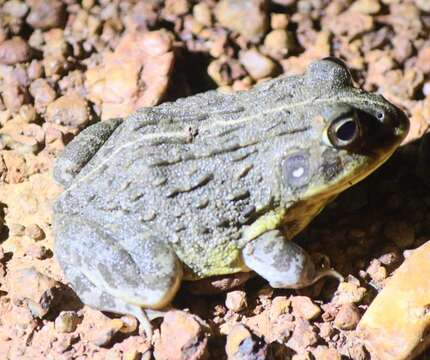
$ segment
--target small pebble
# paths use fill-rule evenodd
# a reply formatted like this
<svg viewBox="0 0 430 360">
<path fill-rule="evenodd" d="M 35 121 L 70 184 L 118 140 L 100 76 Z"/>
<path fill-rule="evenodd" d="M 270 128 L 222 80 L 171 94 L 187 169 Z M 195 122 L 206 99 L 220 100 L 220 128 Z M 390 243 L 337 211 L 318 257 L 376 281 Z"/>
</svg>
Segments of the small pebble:
<svg viewBox="0 0 430 360">
<path fill-rule="evenodd" d="M 122 360 L 141 360 L 142 358 L 142 353 L 139 352 L 135 350 L 129 350 L 123 355 Z"/>
<path fill-rule="evenodd" d="M 295 43 L 294 38 L 291 32 L 282 29 L 274 30 L 267 34 L 264 40 L 264 49 L 267 54 L 276 59 L 280 59 L 286 56 L 290 50 L 291 50 L 295 47 Z"/>
<path fill-rule="evenodd" d="M 167 13 L 172 14 L 176 16 L 186 15 L 189 11 L 189 7 L 190 5 L 188 0 L 166 0 L 165 3 L 165 8 Z"/>
<path fill-rule="evenodd" d="M 73 94 L 69 94 L 61 97 L 57 99 L 52 103 L 48 104 L 46 115 L 46 120 L 53 123 L 74 128 L 79 128 L 85 126 L 90 120 L 89 116 L 89 112 L 86 100 L 78 95 Z"/>
<path fill-rule="evenodd" d="M 123 325 L 122 321 L 119 319 L 107 319 L 107 320 L 95 327 L 88 333 L 88 337 L 89 341 L 98 346 L 104 347 L 110 345 L 114 336 L 118 333 Z"/>
<path fill-rule="evenodd" d="M 326 341 L 330 339 L 334 332 L 334 329 L 331 323 L 329 322 L 324 322 L 319 325 L 320 332 L 319 330 L 319 333 L 320 337 L 321 337 L 326 340 Z"/>
<path fill-rule="evenodd" d="M 366 289 L 354 283 L 345 282 L 340 283 L 332 301 L 337 304 L 358 303 L 362 301 L 366 293 Z"/>
<path fill-rule="evenodd" d="M 312 353 L 315 358 L 315 359 L 322 360 L 341 360 L 341 355 L 336 349 L 327 347 L 328 346 L 319 345 Z"/>
<path fill-rule="evenodd" d="M 424 47 L 419 50 L 416 64 L 417 68 L 418 68 L 426 74 L 430 74 L 430 46 L 425 46 L 427 47 Z"/>
<path fill-rule="evenodd" d="M 414 49 L 412 43 L 408 37 L 401 34 L 400 34 L 391 39 L 391 42 L 394 48 L 394 58 L 400 63 L 402 63 L 410 57 L 414 51 Z M 419 69 L 420 68 L 421 62 L 418 58 L 418 60 L 416 65 Z"/>
<path fill-rule="evenodd" d="M 387 277 L 387 272 L 386 267 L 382 266 L 381 262 L 375 259 L 371 262 L 370 266 L 366 270 L 370 277 L 376 282 L 380 282 L 386 279 Z"/>
<path fill-rule="evenodd" d="M 34 104 L 35 108 L 38 113 L 43 113 L 46 109 L 46 107 L 54 101 L 56 97 L 56 92 L 51 86 L 46 79 L 35 79 L 30 85 L 30 93 L 34 99 Z"/>
<path fill-rule="evenodd" d="M 51 55 L 46 55 L 42 61 L 43 67 L 44 72 L 47 77 L 54 77 L 54 76 L 62 74 L 65 64 L 65 60 Z"/>
<path fill-rule="evenodd" d="M 271 304 L 269 311 L 270 318 L 274 320 L 278 318 L 282 315 L 289 313 L 290 308 L 291 304 L 291 300 L 287 298 L 284 296 L 279 296 L 274 298 Z"/>
<path fill-rule="evenodd" d="M 214 59 L 209 65 L 207 69 L 208 74 L 217 85 L 221 87 L 224 86 L 230 85 L 232 81 L 230 69 L 228 63 L 227 63 L 221 59 Z"/>
<path fill-rule="evenodd" d="M 416 0 L 414 1 L 416 6 L 423 11 L 430 13 L 430 1 L 426 0 Z"/>
<path fill-rule="evenodd" d="M 318 305 L 314 304 L 310 298 L 305 296 L 295 296 L 291 298 L 291 301 L 293 313 L 296 317 L 300 317 L 307 320 L 312 320 L 318 317 L 321 313 L 321 309 Z"/>
<path fill-rule="evenodd" d="M 110 349 L 105 355 L 103 360 L 123 360 L 121 354 L 119 350 L 115 349 Z"/>
<path fill-rule="evenodd" d="M 14 236 L 23 236 L 25 233 L 25 226 L 21 224 L 13 223 L 9 225 L 9 235 Z"/>
<path fill-rule="evenodd" d="M 424 83 L 423 88 L 422 90 L 424 95 L 427 97 L 430 95 L 430 81 L 428 81 Z"/>
<path fill-rule="evenodd" d="M 225 303 L 226 307 L 230 310 L 234 312 L 239 312 L 245 309 L 246 309 L 247 305 L 246 293 L 243 291 L 236 290 L 238 291 L 232 291 L 228 293 L 227 292 Z"/>
<path fill-rule="evenodd" d="M 248 328 L 241 324 L 236 324 L 231 330 L 227 336 L 227 339 L 225 348 L 228 360 L 246 360 L 250 359 L 257 360 L 265 360 L 267 355 L 267 344 L 261 339 L 252 334 Z"/>
<path fill-rule="evenodd" d="M 369 356 L 367 351 L 366 350 L 364 345 L 360 343 L 355 342 L 351 344 L 347 344 L 347 353 L 352 360 L 369 360 Z"/>
<path fill-rule="evenodd" d="M 63 311 L 62 310 L 55 320 L 55 328 L 58 332 L 63 333 L 70 333 L 75 331 L 80 319 L 76 312 L 72 311 Z"/>
<path fill-rule="evenodd" d="M 31 50 L 28 44 L 25 40 L 20 37 L 14 37 L 13 39 L 7 40 L 0 44 L 0 63 L 7 65 L 14 65 L 18 63 L 29 61 L 31 57 Z"/>
<path fill-rule="evenodd" d="M 279 29 L 286 29 L 288 25 L 289 21 L 288 19 L 288 15 L 283 13 L 272 13 L 271 16 L 270 20 L 271 24 L 271 28 L 274 30 Z"/>
<path fill-rule="evenodd" d="M 167 312 L 160 328 L 160 336 L 155 340 L 154 349 L 154 355 L 157 360 L 180 360 L 195 359 L 193 360 L 207 359 L 209 330 L 207 326 L 201 319 L 194 315 L 181 311 L 176 310 Z"/>
<path fill-rule="evenodd" d="M 276 66 L 274 62 L 269 58 L 265 56 L 255 49 L 249 49 L 251 50 L 242 51 L 239 55 L 239 60 L 243 65 L 250 75 L 253 78 L 257 80 L 271 76 L 276 70 Z"/>
<path fill-rule="evenodd" d="M 203 2 L 198 2 L 193 8 L 193 15 L 196 21 L 197 21 L 203 25 L 208 27 L 212 25 L 212 14 L 210 8 L 207 3 Z"/>
<path fill-rule="evenodd" d="M 15 113 L 19 111 L 19 110 L 24 104 L 28 102 L 28 96 L 27 89 L 23 87 L 16 83 L 11 83 L 2 88 L 1 94 L 3 102 L 7 109 Z"/>
<path fill-rule="evenodd" d="M 32 239 L 36 241 L 41 240 L 45 238 L 45 234 L 42 228 L 41 228 L 36 224 L 29 224 L 25 229 L 25 235 Z"/>
<path fill-rule="evenodd" d="M 23 18 L 27 13 L 29 8 L 27 4 L 25 2 L 16 0 L 10 0 L 3 3 L 3 9 L 4 13 L 9 15 L 14 18 Z"/>
<path fill-rule="evenodd" d="M 354 2 L 353 3 L 350 8 L 351 11 L 357 11 L 362 13 L 371 15 L 376 14 L 381 10 L 381 5 L 378 0 L 358 0 Z"/>
<path fill-rule="evenodd" d="M 44 246 L 39 245 L 34 243 L 30 245 L 25 249 L 25 251 L 26 255 L 32 258 L 40 260 L 44 260 L 45 259 L 51 257 L 51 251 Z"/>
<path fill-rule="evenodd" d="M 62 1 L 58 0 L 29 0 L 31 10 L 29 14 L 26 19 L 27 23 L 35 29 L 39 29 L 46 30 L 51 28 L 60 27 L 65 19 L 65 5 Z"/>
<path fill-rule="evenodd" d="M 384 248 L 384 250 L 383 254 L 378 257 L 378 259 L 382 265 L 389 267 L 400 263 L 402 259 L 401 253 L 397 246 L 388 246 Z"/>
<path fill-rule="evenodd" d="M 53 279 L 39 272 L 33 268 L 21 268 L 21 269 L 8 273 L 8 286 L 9 294 L 13 301 L 21 301 L 26 304 L 33 315 L 35 317 L 43 318 L 50 310 L 53 305 L 59 300 L 61 285 Z"/>
<path fill-rule="evenodd" d="M 349 304 L 343 304 L 340 308 L 338 313 L 334 321 L 335 325 L 339 328 L 343 330 L 351 330 L 355 328 L 360 320 L 361 316 L 360 311 L 356 305 L 351 303 Z"/>
<path fill-rule="evenodd" d="M 268 28 L 268 17 L 266 4 L 265 0 L 222 0 L 215 6 L 215 15 L 218 21 L 221 25 L 242 35 L 246 38 L 251 40 L 256 41 L 262 37 Z"/>
<path fill-rule="evenodd" d="M 33 105 L 29 104 L 24 104 L 19 110 L 18 114 L 16 114 L 15 119 L 23 124 L 25 123 L 25 129 L 33 129 L 37 128 L 40 129 L 42 128 L 38 125 L 34 124 L 30 124 L 28 123 L 33 123 L 36 119 L 37 114 L 35 109 Z M 23 129 L 23 133 L 26 133 L 26 130 Z"/>
<path fill-rule="evenodd" d="M 315 345 L 318 341 L 317 331 L 315 326 L 311 325 L 308 321 L 301 318 L 296 319 L 296 325 L 292 335 L 286 344 L 287 346 L 291 348 L 298 353 L 303 351 L 306 348 L 310 346 Z"/>
<path fill-rule="evenodd" d="M 121 327 L 119 331 L 122 333 L 126 334 L 130 334 L 134 332 L 138 329 L 138 325 L 139 325 L 137 320 L 135 317 L 128 315 L 124 315 L 126 316 L 121 317 L 121 321 L 123 322 L 123 326 Z"/>
</svg>

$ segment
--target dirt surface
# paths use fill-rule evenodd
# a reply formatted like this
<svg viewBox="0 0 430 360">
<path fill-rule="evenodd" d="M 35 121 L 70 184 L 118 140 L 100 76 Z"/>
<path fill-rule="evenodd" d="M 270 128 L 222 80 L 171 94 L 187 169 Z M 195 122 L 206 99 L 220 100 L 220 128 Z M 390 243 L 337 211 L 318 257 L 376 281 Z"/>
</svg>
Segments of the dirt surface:
<svg viewBox="0 0 430 360">
<path fill-rule="evenodd" d="M 117 0 L 0 0 L 0 359 L 245 359 L 374 359 L 357 334 L 356 327 L 366 309 L 404 258 L 404 251 L 416 248 L 430 239 L 430 141 L 424 136 L 430 125 L 430 3 L 426 0 L 219 0 L 194 1 L 184 0 Z M 273 290 L 261 278 L 255 277 L 242 284 L 249 276 L 241 274 L 232 279 L 215 278 L 209 283 L 183 286 L 175 300 L 175 309 L 155 324 L 154 347 L 138 332 L 136 319 L 101 313 L 82 305 L 67 285 L 55 260 L 51 222 L 51 204 L 61 190 L 51 179 L 53 161 L 71 139 L 92 123 L 115 116 L 123 116 L 142 106 L 147 106 L 217 87 L 227 91 L 243 90 L 276 75 L 301 73 L 311 60 L 335 55 L 345 60 L 351 69 L 357 85 L 367 90 L 379 92 L 405 110 L 411 118 L 411 131 L 402 148 L 377 172 L 339 197 L 296 239 L 318 258 L 320 253 L 329 257 L 334 267 L 345 276 L 345 283 L 327 279 L 301 291 Z M 213 292 L 215 287 L 228 288 L 234 285 L 236 289 L 212 296 L 200 295 L 203 290 Z M 428 350 L 421 355 L 421 360 L 430 358 Z"/>
</svg>

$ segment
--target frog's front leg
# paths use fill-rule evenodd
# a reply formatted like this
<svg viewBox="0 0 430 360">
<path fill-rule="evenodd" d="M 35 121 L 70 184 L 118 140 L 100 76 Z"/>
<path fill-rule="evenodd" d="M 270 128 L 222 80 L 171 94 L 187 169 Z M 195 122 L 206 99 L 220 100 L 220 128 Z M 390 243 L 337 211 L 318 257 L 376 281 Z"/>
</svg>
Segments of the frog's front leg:
<svg viewBox="0 0 430 360">
<path fill-rule="evenodd" d="M 341 275 L 332 269 L 325 269 L 317 270 L 309 255 L 300 246 L 284 237 L 279 230 L 272 230 L 261 235 L 246 245 L 242 253 L 243 258 L 246 265 L 268 281 L 273 288 L 289 288 L 296 289 L 305 287 L 311 285 L 324 276 L 334 276 L 339 279 L 343 279 Z"/>
<path fill-rule="evenodd" d="M 81 218 L 65 215 L 57 215 L 55 219 L 56 242 L 55 250 L 58 261 L 72 287 L 83 302 L 88 305 L 99 310 L 132 315 L 138 319 L 147 336 L 151 337 L 152 330 L 150 320 L 160 315 L 159 310 L 167 309 L 178 289 L 182 279 L 182 266 L 173 250 L 149 230 L 137 238 L 121 242 L 111 237 L 104 229 Z"/>
<path fill-rule="evenodd" d="M 122 119 L 112 119 L 110 120 L 97 123 L 85 129 L 76 137 L 72 141 L 61 154 L 57 160 L 54 167 L 53 173 L 55 180 L 63 186 L 68 187 L 75 177 L 94 155 L 98 150 L 106 141 L 117 127 L 121 124 Z"/>
</svg>

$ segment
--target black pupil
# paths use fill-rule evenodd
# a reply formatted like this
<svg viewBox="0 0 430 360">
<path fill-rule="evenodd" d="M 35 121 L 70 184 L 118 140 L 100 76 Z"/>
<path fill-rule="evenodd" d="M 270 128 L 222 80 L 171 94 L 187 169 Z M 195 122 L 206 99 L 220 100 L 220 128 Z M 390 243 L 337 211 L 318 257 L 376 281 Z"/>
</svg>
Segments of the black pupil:
<svg viewBox="0 0 430 360">
<path fill-rule="evenodd" d="M 357 128 L 357 126 L 354 120 L 349 120 L 347 121 L 346 121 L 337 128 L 336 133 L 337 138 L 342 141 L 349 141 L 353 139 Z"/>
</svg>

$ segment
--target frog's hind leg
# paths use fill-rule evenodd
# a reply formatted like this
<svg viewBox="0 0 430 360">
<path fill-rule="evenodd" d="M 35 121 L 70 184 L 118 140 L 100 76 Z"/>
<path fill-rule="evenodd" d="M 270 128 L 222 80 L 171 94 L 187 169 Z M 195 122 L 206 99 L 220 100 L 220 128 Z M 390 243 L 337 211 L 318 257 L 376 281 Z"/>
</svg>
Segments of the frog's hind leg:
<svg viewBox="0 0 430 360">
<path fill-rule="evenodd" d="M 143 309 L 139 306 L 127 303 L 120 299 L 112 295 L 98 287 L 93 283 L 82 273 L 78 269 L 74 269 L 69 266 L 62 268 L 67 279 L 70 279 L 73 287 L 83 303 L 93 308 L 103 311 L 124 314 L 129 314 L 137 318 L 139 322 L 141 331 L 143 331 L 150 340 L 152 336 L 152 327 L 150 321 L 158 316 L 153 316 L 151 309 Z"/>
<path fill-rule="evenodd" d="M 343 281 L 342 276 L 333 269 L 321 269 L 317 270 L 309 255 L 299 246 L 295 243 L 287 239 L 277 230 L 272 230 L 261 235 L 246 245 L 242 252 L 243 259 L 246 265 L 268 281 L 273 288 L 287 288 L 296 289 L 305 287 L 311 285 L 324 276 L 333 276 Z"/>
<path fill-rule="evenodd" d="M 85 129 L 77 136 L 71 142 L 60 155 L 55 164 L 53 172 L 53 176 L 58 183 L 65 187 L 70 185 L 74 178 L 89 161 L 106 141 L 117 127 L 121 124 L 122 120 L 120 119 L 110 119 L 110 120 L 97 123 Z"/>
<path fill-rule="evenodd" d="M 169 306 L 179 287 L 182 277 L 182 266 L 172 249 L 164 243 L 158 240 L 157 236 L 148 231 L 137 238 L 130 238 L 122 242 L 109 236 L 104 230 L 79 217 L 57 215 L 55 220 L 57 236 L 55 250 L 58 261 L 72 287 L 84 303 L 99 310 L 132 315 L 137 317 L 149 337 L 152 332 L 149 320 L 161 314 L 157 310 L 162 310 Z"/>
</svg>

